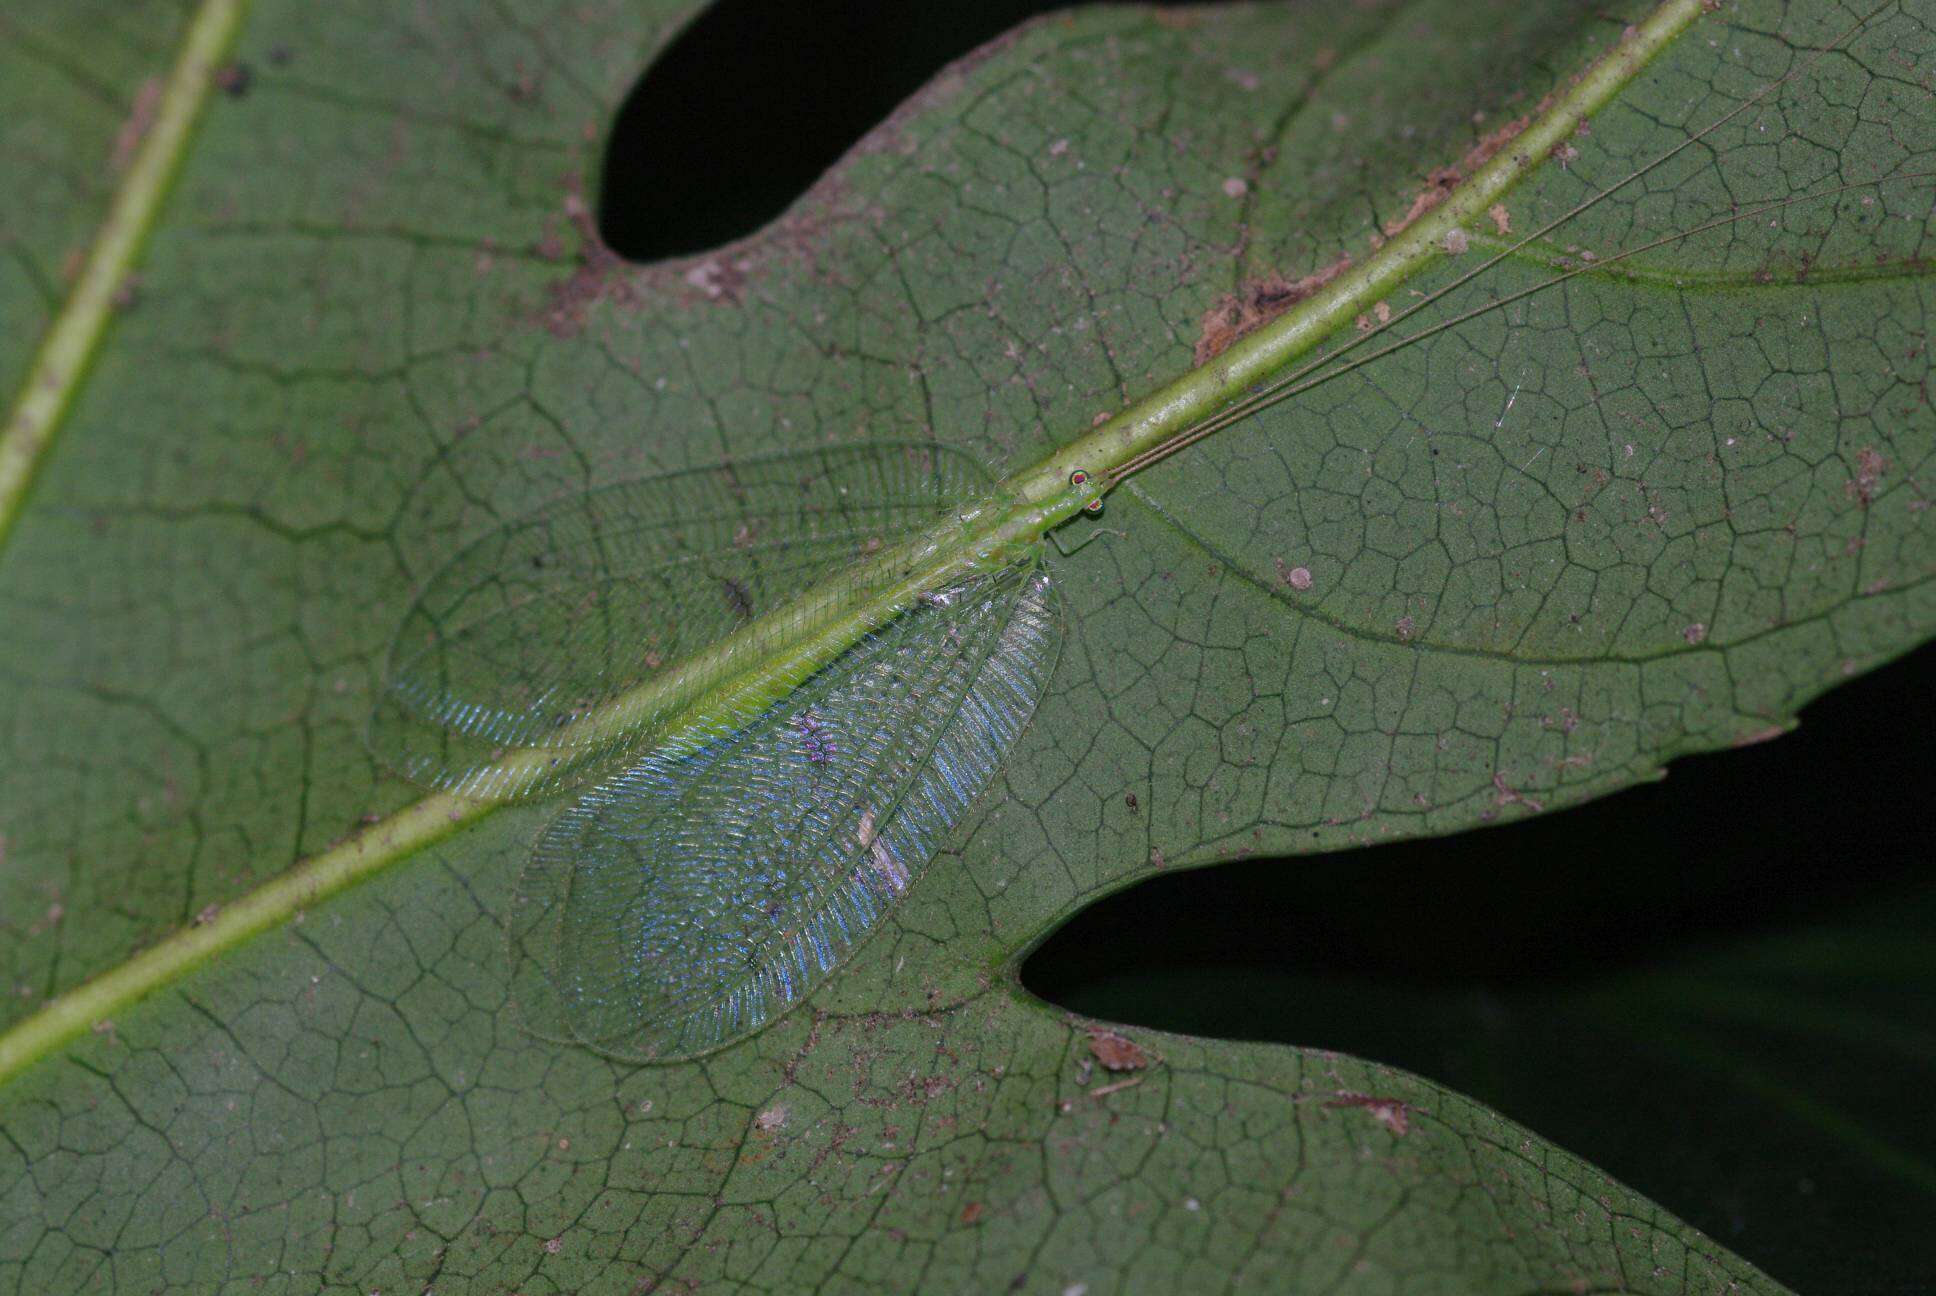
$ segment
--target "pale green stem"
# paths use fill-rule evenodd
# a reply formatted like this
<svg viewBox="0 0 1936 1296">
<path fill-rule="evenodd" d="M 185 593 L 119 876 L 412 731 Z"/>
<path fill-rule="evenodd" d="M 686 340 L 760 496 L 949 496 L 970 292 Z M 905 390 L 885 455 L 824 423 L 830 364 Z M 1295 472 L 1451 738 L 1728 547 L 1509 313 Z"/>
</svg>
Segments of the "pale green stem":
<svg viewBox="0 0 1936 1296">
<path fill-rule="evenodd" d="M 248 0 L 204 0 L 187 28 L 176 62 L 164 84 L 145 135 L 115 194 L 68 298 L 42 342 L 0 433 L 0 545 L 4 542 L 24 503 L 28 489 L 74 400 L 125 283 L 184 156 L 195 121 L 213 86 L 216 71 L 238 29 Z"/>
<path fill-rule="evenodd" d="M 1485 166 L 1355 269 L 1205 364 L 1002 484 L 1005 505 L 954 520 L 824 587 L 807 591 L 719 645 L 573 723 L 574 735 L 594 739 L 644 728 L 660 744 L 703 738 L 737 715 L 783 695 L 920 597 L 1002 564 L 1100 494 L 1107 471 L 1246 395 L 1253 384 L 1300 358 L 1442 253 L 1445 235 L 1475 218 L 1557 147 L 1705 10 L 1701 0 L 1667 0 Z M 489 812 L 497 804 L 436 793 L 293 869 L 213 916 L 59 998 L 0 1038 L 0 1081 L 217 954 L 287 919 Z M 543 756 L 519 751 L 500 766 L 511 783 Z M 1069 475 L 1079 467 L 1093 475 L 1087 487 L 1071 488 Z M 749 648 L 756 661 L 720 672 Z M 659 730 L 650 718 L 671 714 L 673 722 Z"/>
</svg>

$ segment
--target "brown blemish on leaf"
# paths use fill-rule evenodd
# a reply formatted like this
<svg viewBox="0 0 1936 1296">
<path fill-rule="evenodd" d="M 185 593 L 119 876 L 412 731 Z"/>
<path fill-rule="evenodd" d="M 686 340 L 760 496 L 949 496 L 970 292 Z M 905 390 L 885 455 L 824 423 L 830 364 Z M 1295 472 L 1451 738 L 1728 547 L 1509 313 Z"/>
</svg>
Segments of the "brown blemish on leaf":
<svg viewBox="0 0 1936 1296">
<path fill-rule="evenodd" d="M 698 263 L 685 271 L 682 277 L 684 282 L 708 300 L 735 306 L 740 303 L 753 263 L 749 257 L 730 259 L 713 257 Z"/>
<path fill-rule="evenodd" d="M 1497 233 L 1502 236 L 1510 235 L 1512 231 L 1510 213 L 1503 203 L 1496 203 L 1488 209 L 1487 214 L 1493 222 Z"/>
<path fill-rule="evenodd" d="M 1857 465 L 1855 473 L 1845 488 L 1850 497 L 1856 499 L 1863 508 L 1869 507 L 1876 495 L 1881 482 L 1890 467 L 1889 462 L 1881 454 L 1871 447 L 1864 447 L 1857 452 Z"/>
<path fill-rule="evenodd" d="M 1397 1137 L 1403 1137 L 1408 1134 L 1410 1126 L 1409 1113 L 1422 1110 L 1397 1099 L 1358 1093 L 1340 1091 L 1335 1099 L 1324 1104 L 1326 1108 L 1360 1108 Z"/>
<path fill-rule="evenodd" d="M 1426 186 L 1414 198 L 1404 215 L 1386 224 L 1382 232 L 1387 238 L 1394 237 L 1422 216 L 1442 203 L 1459 184 L 1489 161 L 1514 138 L 1524 131 L 1535 115 L 1544 112 L 1547 105 L 1544 99 L 1532 113 L 1512 119 L 1480 137 L 1454 165 L 1436 168 L 1428 173 Z"/>
<path fill-rule="evenodd" d="M 1736 738 L 1730 745 L 1735 748 L 1757 745 L 1780 737 L 1789 732 L 1789 728 L 1781 724 L 1772 724 L 1750 731 Z"/>
<path fill-rule="evenodd" d="M 1349 254 L 1341 254 L 1334 262 L 1293 282 L 1275 274 L 1247 283 L 1238 292 L 1222 296 L 1204 312 L 1194 354 L 1196 363 L 1201 366 L 1221 354 L 1242 337 L 1280 316 L 1297 303 L 1309 297 L 1343 273 L 1353 263 Z"/>
<path fill-rule="evenodd" d="M 253 72 L 245 62 L 231 62 L 220 67 L 213 73 L 213 85 L 228 97 L 239 99 L 247 95 L 253 80 Z"/>
<path fill-rule="evenodd" d="M 1503 774 L 1495 772 L 1492 778 L 1492 782 L 1495 789 L 1495 805 L 1504 806 L 1515 804 L 1523 805 L 1535 814 L 1543 811 L 1543 803 L 1525 795 L 1509 786 L 1505 781 Z"/>
<path fill-rule="evenodd" d="M 156 117 L 164 87 L 162 78 L 154 77 L 144 82 L 137 92 L 133 104 L 116 137 L 111 156 L 111 168 L 117 172 L 123 171 L 129 165 Z"/>
<path fill-rule="evenodd" d="M 984 1212 L 984 1205 L 980 1202 L 968 1202 L 960 1214 L 960 1223 L 965 1226 L 972 1226 L 978 1222 Z"/>
<path fill-rule="evenodd" d="M 1100 1028 L 1091 1028 L 1088 1034 L 1088 1048 L 1104 1069 L 1114 1072 L 1141 1070 L 1149 1065 L 1150 1059 L 1146 1051 L 1133 1041 L 1119 1033 Z"/>
<path fill-rule="evenodd" d="M 631 304 L 638 298 L 621 258 L 602 242 L 593 215 L 580 194 L 577 178 L 568 180 L 562 215 L 579 235 L 578 266 L 569 277 L 551 287 L 541 321 L 555 336 L 570 337 L 581 331 L 591 306 L 608 300 Z M 534 250 L 547 259 L 561 259 L 564 246 L 551 226 Z"/>
<path fill-rule="evenodd" d="M 1291 588 L 1300 592 L 1309 590 L 1315 581 L 1308 567 L 1301 566 L 1291 567 L 1280 558 L 1273 557 L 1273 563 L 1279 580 Z"/>
</svg>

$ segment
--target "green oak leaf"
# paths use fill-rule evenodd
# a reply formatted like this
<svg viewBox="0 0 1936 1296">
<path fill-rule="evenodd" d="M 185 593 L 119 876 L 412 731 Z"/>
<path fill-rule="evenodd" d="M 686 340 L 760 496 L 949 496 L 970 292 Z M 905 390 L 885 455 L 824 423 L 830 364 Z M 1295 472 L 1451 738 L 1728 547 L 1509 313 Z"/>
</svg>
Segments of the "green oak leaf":
<svg viewBox="0 0 1936 1296">
<path fill-rule="evenodd" d="M 1670 758 L 1778 732 L 1821 689 L 1913 646 L 1936 624 L 1923 480 L 1931 451 L 1927 189 L 1867 183 L 1936 166 L 1936 8 L 1889 4 L 1784 92 L 1431 309 L 1439 317 L 1571 267 L 1588 272 L 1315 389 L 1163 463 L 1110 501 L 1122 538 L 1052 562 L 1071 635 L 1047 699 L 994 785 L 890 924 L 804 1008 L 754 1038 L 691 1064 L 638 1068 L 526 1037 L 508 1007 L 502 909 L 545 808 L 471 816 L 407 858 L 357 828 L 418 802 L 361 744 L 388 640 L 416 588 L 471 537 L 564 492 L 728 456 L 866 437 L 932 437 L 1012 471 L 1188 370 L 1222 335 L 1422 212 L 1646 11 L 1476 0 L 1176 11 L 1100 7 L 1037 22 L 940 75 L 770 229 L 683 263 L 632 268 L 598 247 L 587 217 L 602 132 L 631 82 L 697 6 L 688 0 L 140 7 L 38 1 L 0 16 L 0 374 L 22 392 L 87 230 L 112 219 L 123 156 L 168 117 L 144 88 L 206 24 L 237 11 L 232 69 L 208 98 L 97 350 L 33 463 L 32 494 L 0 499 L 0 919 L 11 1024 L 190 931 L 230 932 L 269 880 L 336 845 L 397 867 L 290 913 L 6 1076 L 0 1095 L 0 1284 L 17 1291 L 1263 1290 L 1780 1290 L 1746 1262 L 1530 1131 L 1425 1079 L 1317 1050 L 1103 1034 L 1022 994 L 1014 963 L 1068 912 L 1163 868 L 1441 833 L 1573 804 L 1657 775 Z M 1823 0 L 1747 0 L 1703 16 L 1570 142 L 1391 298 L 1397 308 L 1684 140 L 1864 18 Z M 1865 186 L 1591 267 L 1720 213 L 1857 182 Z"/>
</svg>

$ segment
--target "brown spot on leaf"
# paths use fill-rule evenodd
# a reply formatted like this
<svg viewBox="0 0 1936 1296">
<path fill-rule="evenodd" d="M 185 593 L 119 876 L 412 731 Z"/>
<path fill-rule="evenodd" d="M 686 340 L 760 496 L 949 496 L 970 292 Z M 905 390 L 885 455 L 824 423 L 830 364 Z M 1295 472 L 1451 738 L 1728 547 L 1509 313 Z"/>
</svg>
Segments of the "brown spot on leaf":
<svg viewBox="0 0 1936 1296">
<path fill-rule="evenodd" d="M 1781 737 L 1789 731 L 1787 726 L 1780 724 L 1771 724 L 1748 732 L 1738 737 L 1731 743 L 1732 747 L 1738 748 L 1756 745 Z"/>
<path fill-rule="evenodd" d="M 685 271 L 682 277 L 685 283 L 696 290 L 708 300 L 733 305 L 738 304 L 741 300 L 751 266 L 750 258 L 729 259 L 714 257 L 700 262 Z"/>
<path fill-rule="evenodd" d="M 111 157 L 112 168 L 118 172 L 127 168 L 156 117 L 164 88 L 163 81 L 157 76 L 144 82 L 137 92 L 133 104 L 116 137 Z"/>
<path fill-rule="evenodd" d="M 246 96 L 252 83 L 253 75 L 248 65 L 241 62 L 232 62 L 219 67 L 213 75 L 213 83 L 217 89 L 229 97 L 238 99 Z"/>
<path fill-rule="evenodd" d="M 960 1215 L 960 1222 L 965 1226 L 972 1226 L 978 1222 L 984 1212 L 984 1205 L 979 1202 L 969 1202 L 963 1209 Z"/>
<path fill-rule="evenodd" d="M 1297 303 L 1309 297 L 1343 273 L 1353 262 L 1348 254 L 1342 254 L 1332 263 L 1294 281 L 1273 274 L 1246 284 L 1238 292 L 1222 296 L 1204 313 L 1194 353 L 1196 364 L 1202 365 L 1219 355 L 1244 336 L 1281 315 Z"/>
<path fill-rule="evenodd" d="M 1290 567 L 1281 559 L 1274 557 L 1273 561 L 1279 580 L 1292 588 L 1301 592 L 1310 589 L 1314 582 L 1313 575 L 1307 567 L 1302 566 Z"/>
<path fill-rule="evenodd" d="M 1391 1132 L 1396 1137 L 1403 1137 L 1410 1131 L 1409 1113 L 1417 1109 L 1397 1099 L 1350 1092 L 1339 1092 L 1335 1099 L 1325 1104 L 1327 1108 L 1358 1108 L 1364 1110 L 1371 1118 Z"/>
<path fill-rule="evenodd" d="M 1414 198 L 1404 215 L 1386 224 L 1383 232 L 1386 237 L 1393 237 L 1440 204 L 1461 182 L 1488 162 L 1530 123 L 1533 113 L 1510 120 L 1479 138 L 1455 165 L 1436 168 L 1428 173 L 1426 186 Z M 1543 112 L 1547 104 L 1543 101 L 1533 112 Z"/>
<path fill-rule="evenodd" d="M 1879 487 L 1890 466 L 1889 461 L 1872 447 L 1864 447 L 1857 452 L 1856 472 L 1846 486 L 1849 497 L 1857 499 L 1862 508 L 1867 508 L 1876 496 Z"/>
<path fill-rule="evenodd" d="M 593 216 L 580 195 L 575 178 L 569 182 L 562 214 L 579 235 L 578 266 L 569 277 L 551 287 L 541 321 L 555 336 L 568 337 L 578 334 L 591 307 L 603 301 L 635 302 L 636 294 L 621 258 L 605 245 L 597 230 Z M 554 227 L 549 227 L 534 250 L 548 261 L 563 258 L 563 244 Z"/>
<path fill-rule="evenodd" d="M 1497 233 L 1502 236 L 1509 235 L 1512 231 L 1510 213 L 1503 203 L 1496 203 L 1489 208 L 1487 213 L 1493 222 Z"/>
<path fill-rule="evenodd" d="M 1149 1056 L 1145 1050 L 1124 1035 L 1101 1028 L 1091 1028 L 1088 1037 L 1088 1048 L 1104 1069 L 1115 1072 L 1141 1070 L 1149 1065 Z"/>
<path fill-rule="evenodd" d="M 1492 778 L 1492 782 L 1495 789 L 1495 804 L 1499 806 L 1518 804 L 1535 813 L 1543 811 L 1543 803 L 1512 788 L 1506 783 L 1503 774 L 1495 772 Z"/>
</svg>

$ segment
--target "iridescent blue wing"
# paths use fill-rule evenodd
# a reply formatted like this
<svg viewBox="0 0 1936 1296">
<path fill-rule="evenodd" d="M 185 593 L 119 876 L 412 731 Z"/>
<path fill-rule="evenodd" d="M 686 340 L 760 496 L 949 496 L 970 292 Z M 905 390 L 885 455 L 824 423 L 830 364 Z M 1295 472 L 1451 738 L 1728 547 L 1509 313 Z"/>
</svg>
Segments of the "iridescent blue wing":
<svg viewBox="0 0 1936 1296">
<path fill-rule="evenodd" d="M 521 881 L 510 924 L 517 999 L 533 1030 L 630 1059 L 661 1060 L 703 1053 L 756 1030 L 818 986 L 886 916 L 989 781 L 1037 707 L 1059 652 L 1059 626 L 1040 564 L 1028 563 L 947 592 L 884 626 L 737 733 L 683 759 L 650 757 L 584 793 L 544 831 Z"/>
<path fill-rule="evenodd" d="M 867 442 L 773 455 L 631 481 L 560 500 L 481 538 L 436 574 L 407 615 L 393 644 L 385 684 L 371 721 L 370 747 L 390 765 L 418 782 L 480 798 L 535 796 L 586 778 L 620 754 L 649 747 L 659 716 L 647 714 L 624 732 L 587 739 L 570 722 L 678 664 L 799 591 L 851 568 L 858 557 L 923 531 L 956 506 L 987 491 L 987 475 L 967 456 L 927 444 Z M 497 763 L 511 749 L 532 749 L 546 757 L 509 772 Z"/>
</svg>

